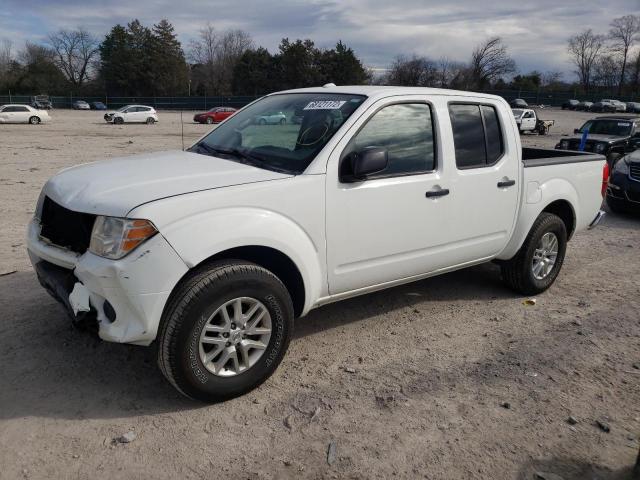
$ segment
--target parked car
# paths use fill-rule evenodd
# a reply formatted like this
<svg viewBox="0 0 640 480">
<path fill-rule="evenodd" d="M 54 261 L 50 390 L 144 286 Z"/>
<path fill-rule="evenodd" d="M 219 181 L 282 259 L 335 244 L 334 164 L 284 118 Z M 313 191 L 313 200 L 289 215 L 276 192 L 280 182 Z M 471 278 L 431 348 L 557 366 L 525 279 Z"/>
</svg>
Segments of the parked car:
<svg viewBox="0 0 640 480">
<path fill-rule="evenodd" d="M 604 155 L 612 167 L 622 156 L 640 147 L 640 117 L 612 116 L 601 116 L 588 121 L 579 128 L 574 130 L 574 136 L 562 140 L 556 145 L 556 149 L 578 151 L 583 133 L 588 130 L 586 142 L 584 150 Z"/>
<path fill-rule="evenodd" d="M 640 103 L 636 102 L 627 102 L 626 105 L 627 109 L 626 110 L 627 113 L 640 113 Z"/>
<path fill-rule="evenodd" d="M 48 95 L 37 95 L 31 97 L 31 106 L 36 109 L 41 110 L 48 110 L 52 109 L 52 103 Z"/>
<path fill-rule="evenodd" d="M 575 99 L 571 99 L 564 102 L 563 101 L 562 108 L 564 110 L 576 110 L 578 106 L 581 103 L 577 100 Z"/>
<path fill-rule="evenodd" d="M 629 212 L 640 213 L 640 149 L 639 149 L 619 159 L 611 171 L 608 181 L 606 193 L 606 203 L 613 212 Z M 640 146 L 640 138 L 638 138 L 638 146 Z"/>
<path fill-rule="evenodd" d="M 581 111 L 590 111 L 593 105 L 593 102 L 587 101 L 581 101 L 576 108 L 576 110 Z"/>
<path fill-rule="evenodd" d="M 594 102 L 590 109 L 590 111 L 597 112 L 604 112 L 615 113 L 616 111 L 616 106 L 613 104 L 607 101 Z"/>
<path fill-rule="evenodd" d="M 546 135 L 555 122 L 554 120 L 542 120 L 538 118 L 534 109 L 512 109 L 513 114 L 520 133 L 531 132 L 535 132 L 541 135 Z"/>
<path fill-rule="evenodd" d="M 626 112 L 626 104 L 623 103 L 617 100 L 609 99 L 604 99 L 600 101 L 604 103 L 609 103 L 613 105 L 615 109 L 614 111 L 617 112 L 622 112 L 622 113 Z"/>
<path fill-rule="evenodd" d="M 50 121 L 50 116 L 46 110 L 38 110 L 30 106 L 17 104 L 8 104 L 6 105 L 0 106 L 0 123 L 26 123 L 36 125 L 36 124 L 45 123 Z"/>
<path fill-rule="evenodd" d="M 235 108 L 225 107 L 215 107 L 204 113 L 199 113 L 194 116 L 194 122 L 201 123 L 205 123 L 209 124 L 218 123 L 224 120 L 232 115 L 237 111 Z"/>
<path fill-rule="evenodd" d="M 500 96 L 424 88 L 367 86 L 310 88 L 270 94 L 241 110 L 188 149 L 149 153 L 67 168 L 45 183 L 28 230 L 27 250 L 41 284 L 67 308 L 73 321 L 93 324 L 103 340 L 146 345 L 157 343 L 158 365 L 170 383 L 185 395 L 209 402 L 241 395 L 265 381 L 282 361 L 293 333 L 294 319 L 328 303 L 493 260 L 500 262 L 505 282 L 522 295 L 536 295 L 550 287 L 560 272 L 569 238 L 601 219 L 603 155 L 522 148 L 510 107 Z M 303 118 L 298 127 L 264 129 L 253 121 L 280 112 L 289 116 L 302 106 Z"/>
<path fill-rule="evenodd" d="M 528 108 L 529 106 L 527 102 L 523 99 L 518 98 L 510 101 L 509 104 L 512 108 Z"/>
<path fill-rule="evenodd" d="M 73 102 L 72 108 L 75 110 L 88 110 L 90 109 L 90 105 L 86 102 L 82 100 L 77 100 Z"/>
<path fill-rule="evenodd" d="M 114 112 L 109 112 L 104 114 L 105 121 L 115 124 L 132 123 L 143 123 L 152 124 L 158 121 L 158 116 L 156 111 L 153 107 L 140 105 L 128 105 L 122 107 Z"/>
<path fill-rule="evenodd" d="M 287 116 L 281 111 L 275 112 L 267 112 L 264 114 L 255 117 L 254 122 L 260 125 L 273 124 L 278 124 L 285 125 Z"/>
<path fill-rule="evenodd" d="M 91 110 L 107 110 L 107 106 L 104 103 L 100 102 L 91 102 L 90 105 Z"/>
</svg>

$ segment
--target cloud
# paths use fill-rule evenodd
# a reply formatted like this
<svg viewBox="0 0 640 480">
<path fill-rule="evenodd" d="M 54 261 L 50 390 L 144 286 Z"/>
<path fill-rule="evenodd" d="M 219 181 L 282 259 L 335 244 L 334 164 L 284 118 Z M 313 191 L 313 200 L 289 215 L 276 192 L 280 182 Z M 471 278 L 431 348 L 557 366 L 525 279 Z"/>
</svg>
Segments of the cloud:
<svg viewBox="0 0 640 480">
<path fill-rule="evenodd" d="M 503 38 L 521 71 L 538 70 L 557 70 L 569 73 L 571 68 L 566 51 L 567 37 L 587 27 L 606 34 L 610 20 L 621 15 L 640 12 L 640 0 L 579 1 L 567 0 L 543 0 L 517 4 L 510 0 L 487 2 L 467 0 L 446 3 L 427 0 L 244 0 L 233 2 L 218 0 L 139 0 L 135 2 L 120 0 L 62 0 L 51 2 L 36 0 L 3 0 L 4 7 L 0 15 L 0 38 L 8 37 L 18 46 L 26 40 L 43 41 L 48 31 L 83 26 L 100 35 L 104 35 L 112 25 L 137 18 L 149 26 L 164 17 L 171 21 L 184 44 L 196 36 L 199 29 L 210 21 L 217 29 L 238 28 L 248 31 L 259 45 L 275 50 L 282 38 L 312 38 L 320 47 L 331 47 L 340 39 L 353 48 L 366 64 L 372 67 L 383 68 L 398 54 L 418 54 L 435 58 L 446 56 L 454 60 L 466 61 L 476 44 L 489 36 L 498 35 Z"/>
</svg>

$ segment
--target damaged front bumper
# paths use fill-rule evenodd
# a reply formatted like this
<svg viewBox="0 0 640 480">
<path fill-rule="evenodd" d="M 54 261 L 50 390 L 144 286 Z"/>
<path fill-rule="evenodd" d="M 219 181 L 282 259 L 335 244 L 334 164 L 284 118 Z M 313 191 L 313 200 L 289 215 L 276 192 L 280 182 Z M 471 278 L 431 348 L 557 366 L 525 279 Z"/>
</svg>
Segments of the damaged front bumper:
<svg viewBox="0 0 640 480">
<path fill-rule="evenodd" d="M 101 339 L 109 341 L 147 345 L 155 339 L 164 306 L 173 288 L 189 269 L 161 234 L 157 234 L 121 260 L 110 260 L 87 252 L 80 254 L 52 245 L 41 239 L 39 222 L 34 219 L 29 225 L 27 243 L 29 255 L 40 282 L 54 297 L 64 305 L 74 321 L 86 325 L 95 326 Z M 88 293 L 88 310 L 83 299 L 84 293 Z M 76 287 L 75 295 L 69 298 Z"/>
</svg>

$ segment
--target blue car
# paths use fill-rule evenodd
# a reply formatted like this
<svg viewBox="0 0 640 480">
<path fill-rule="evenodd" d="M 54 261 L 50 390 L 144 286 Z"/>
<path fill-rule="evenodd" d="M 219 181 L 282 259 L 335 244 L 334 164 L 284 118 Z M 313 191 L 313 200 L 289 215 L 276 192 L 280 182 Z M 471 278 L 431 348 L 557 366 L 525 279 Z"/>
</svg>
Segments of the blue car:
<svg viewBox="0 0 640 480">
<path fill-rule="evenodd" d="M 93 110 L 107 110 L 107 106 L 104 103 L 100 102 L 91 102 L 90 104 L 90 108 Z"/>
</svg>

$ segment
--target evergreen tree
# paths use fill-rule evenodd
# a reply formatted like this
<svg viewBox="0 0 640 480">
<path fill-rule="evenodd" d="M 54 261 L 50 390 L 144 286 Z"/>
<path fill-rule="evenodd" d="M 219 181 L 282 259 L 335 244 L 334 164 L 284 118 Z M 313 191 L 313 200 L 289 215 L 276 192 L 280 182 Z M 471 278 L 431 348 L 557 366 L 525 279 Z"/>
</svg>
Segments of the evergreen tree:
<svg viewBox="0 0 640 480">
<path fill-rule="evenodd" d="M 340 41 L 336 45 L 335 49 L 327 50 L 322 52 L 320 62 L 320 70 L 322 74 L 324 82 L 331 82 L 337 85 L 360 85 L 369 83 L 370 79 L 369 74 L 355 54 L 353 50 Z"/>
<path fill-rule="evenodd" d="M 256 96 L 271 92 L 279 88 L 280 77 L 279 72 L 279 59 L 270 54 L 265 48 L 260 48 L 253 50 L 248 50 L 241 56 L 236 65 L 233 72 L 233 79 L 232 88 L 235 95 L 251 95 Z"/>
<path fill-rule="evenodd" d="M 129 34 L 123 26 L 118 24 L 111 29 L 100 46 L 100 78 L 104 85 L 107 93 L 111 95 L 119 94 L 126 95 L 132 94 L 131 83 L 130 85 L 131 76 L 134 66 L 134 53 L 131 47 Z"/>
<path fill-rule="evenodd" d="M 155 95 L 169 95 L 184 94 L 188 88 L 188 69 L 182 48 L 172 25 L 164 18 L 157 24 L 153 26 L 150 43 L 151 47 L 148 52 L 151 81 L 151 89 Z"/>
</svg>

